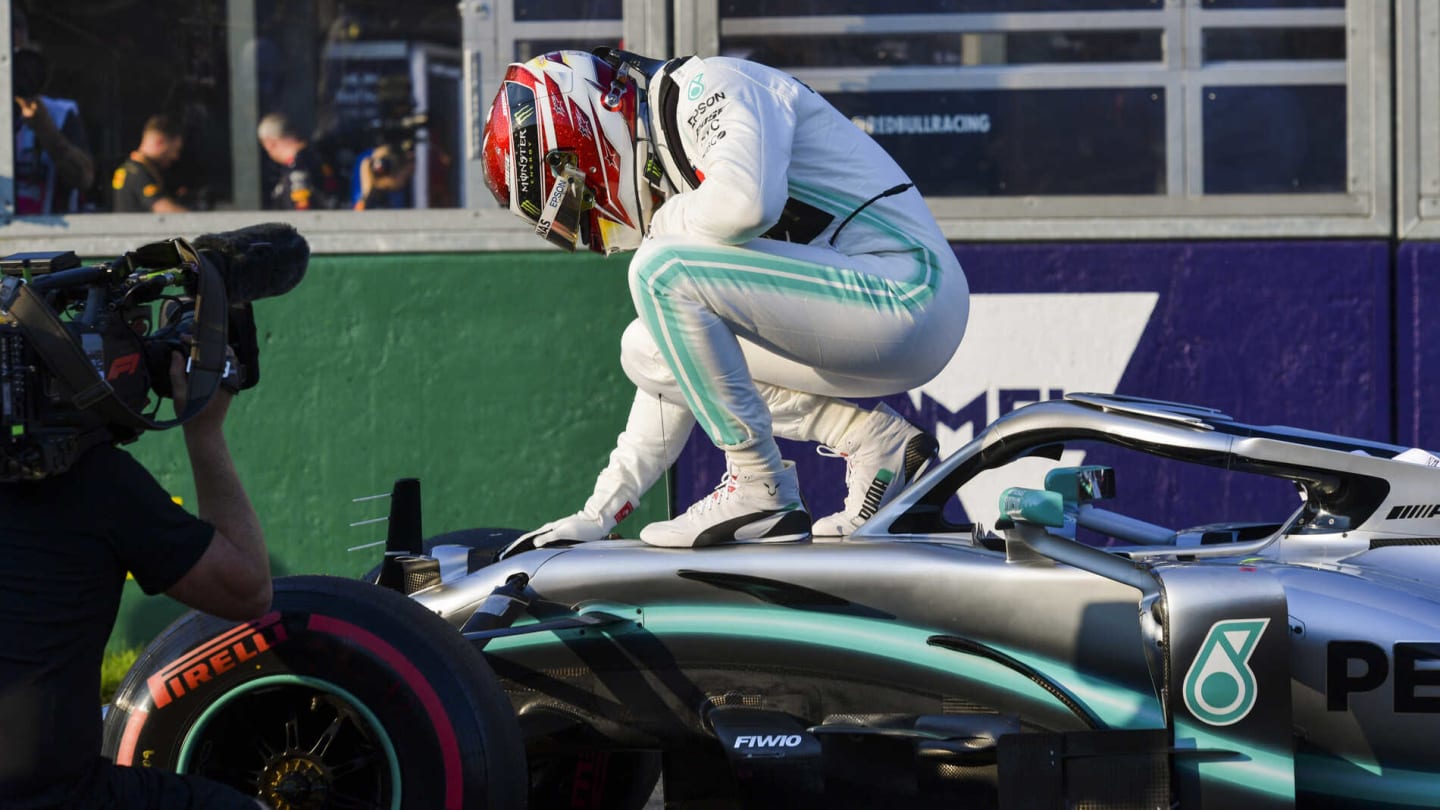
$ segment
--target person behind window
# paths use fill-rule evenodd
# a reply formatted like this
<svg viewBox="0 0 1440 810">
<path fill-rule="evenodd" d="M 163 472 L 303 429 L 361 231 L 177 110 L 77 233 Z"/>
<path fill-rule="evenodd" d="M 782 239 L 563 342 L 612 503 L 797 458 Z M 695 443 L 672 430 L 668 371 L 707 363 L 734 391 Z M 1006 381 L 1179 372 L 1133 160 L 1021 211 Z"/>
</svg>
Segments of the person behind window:
<svg viewBox="0 0 1440 810">
<path fill-rule="evenodd" d="M 100 443 L 83 454 L 67 471 L 38 480 L 0 482 L 0 659 L 0 807 L 57 810 L 100 808 L 251 810 L 263 805 L 233 789 L 198 777 L 178 775 L 153 768 L 116 766 L 100 755 L 102 725 L 98 699 L 103 651 L 118 611 L 128 570 L 147 595 L 163 592 L 190 607 L 239 622 L 258 618 L 270 609 L 272 588 L 268 557 L 260 524 L 238 476 L 221 429 L 232 395 L 220 388 L 205 409 L 182 426 L 197 497 L 198 518 L 179 507 L 135 458 L 111 443 Z M 180 353 L 174 353 L 170 373 L 178 412 L 183 412 L 186 380 Z"/>
<path fill-rule="evenodd" d="M 405 208 L 409 206 L 411 183 L 415 169 L 414 152 L 399 146 L 387 143 L 366 151 L 357 157 L 352 182 L 352 196 L 351 203 L 354 210 Z"/>
<path fill-rule="evenodd" d="M 876 397 L 905 391 L 931 379 L 952 358 L 967 325 L 969 291 L 961 267 L 920 194 L 891 157 L 817 93 L 787 74 L 752 62 L 724 57 L 689 57 L 663 62 L 603 48 L 596 54 L 565 50 L 509 66 L 488 116 L 482 149 L 486 182 L 495 197 L 552 243 L 572 251 L 582 244 L 601 253 L 631 251 L 628 286 L 639 317 L 621 338 L 621 365 L 638 388 L 625 429 L 582 512 L 547 524 L 518 542 L 514 550 L 555 540 L 603 538 L 675 461 L 696 421 L 727 459 L 721 485 L 678 518 L 645 526 L 639 539 L 658 546 L 687 547 L 739 541 L 777 542 L 806 539 L 813 532 L 792 461 L 782 459 L 774 436 L 820 443 L 845 460 L 848 496 L 843 511 L 812 522 L 814 535 L 846 536 L 903 489 L 936 454 L 937 441 L 886 407 L 868 411 L 841 397 Z"/>
<path fill-rule="evenodd" d="M 94 183 L 94 164 L 77 104 L 74 100 L 42 95 L 48 76 L 48 64 L 29 35 L 28 18 L 16 9 L 12 34 L 14 47 L 11 75 L 14 94 L 14 165 L 16 213 L 20 215 L 62 214 L 80 211 L 82 193 Z"/>
<path fill-rule="evenodd" d="M 339 203 L 338 182 L 334 170 L 309 143 L 300 137 L 288 118 L 283 113 L 270 113 L 262 118 L 257 129 L 257 136 L 269 159 L 282 166 L 281 179 L 271 191 L 269 207 L 284 210 L 304 210 L 337 208 Z"/>
<path fill-rule="evenodd" d="M 176 201 L 167 188 L 165 172 L 179 160 L 183 147 L 183 131 L 176 120 L 166 115 L 154 115 L 145 122 L 139 146 L 112 175 L 112 188 L 114 193 L 113 208 L 115 212 L 143 212 L 166 213 L 182 212 L 190 210 Z"/>
</svg>

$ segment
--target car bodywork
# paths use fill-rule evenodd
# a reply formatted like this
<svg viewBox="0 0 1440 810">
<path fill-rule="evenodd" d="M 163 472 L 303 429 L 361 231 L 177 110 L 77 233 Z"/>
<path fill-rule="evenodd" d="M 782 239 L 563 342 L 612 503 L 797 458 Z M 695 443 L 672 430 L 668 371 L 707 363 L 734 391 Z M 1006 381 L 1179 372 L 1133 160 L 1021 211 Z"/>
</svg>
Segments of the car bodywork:
<svg viewBox="0 0 1440 810">
<path fill-rule="evenodd" d="M 870 788 L 923 801 L 930 794 L 1007 806 L 1180 806 L 1184 807 L 1429 806 L 1439 802 L 1440 608 L 1436 601 L 1440 532 L 1440 468 L 1395 459 L 1405 448 L 1294 429 L 1245 425 L 1210 409 L 1113 396 L 1073 395 L 1013 411 L 936 465 L 848 540 L 671 550 L 620 540 L 536 549 L 486 562 L 464 546 L 435 546 L 432 576 L 406 589 L 478 644 L 506 687 L 532 751 L 577 745 L 665 751 L 667 796 L 676 801 L 727 792 L 749 805 L 794 805 L 808 796 L 862 795 Z M 1023 458 L 1058 457 L 1061 445 L 1090 441 L 1165 460 L 1295 482 L 1299 505 L 1274 522 L 1221 524 L 1177 531 L 1101 508 L 1116 474 L 1098 465 L 1055 467 L 1042 488 L 1009 488 L 994 531 L 947 518 L 956 492 L 977 476 Z M 1104 538 L 1105 548 L 1075 540 L 1078 531 Z"/>
</svg>

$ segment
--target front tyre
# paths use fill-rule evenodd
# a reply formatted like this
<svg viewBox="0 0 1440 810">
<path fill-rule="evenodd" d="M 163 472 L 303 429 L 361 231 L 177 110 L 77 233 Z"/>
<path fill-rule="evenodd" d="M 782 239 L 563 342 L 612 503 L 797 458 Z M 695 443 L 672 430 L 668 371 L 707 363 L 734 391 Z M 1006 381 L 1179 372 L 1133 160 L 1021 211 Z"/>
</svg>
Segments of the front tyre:
<svg viewBox="0 0 1440 810">
<path fill-rule="evenodd" d="M 199 613 L 187 614 L 169 627 L 144 651 L 119 688 L 105 723 L 104 752 L 119 764 L 163 768 L 204 776 L 233 786 L 282 810 L 438 808 L 523 808 L 528 785 L 525 755 L 513 709 L 483 657 L 445 621 L 401 594 L 353 580 L 308 576 L 277 579 L 272 611 L 261 619 L 239 625 Z"/>
</svg>

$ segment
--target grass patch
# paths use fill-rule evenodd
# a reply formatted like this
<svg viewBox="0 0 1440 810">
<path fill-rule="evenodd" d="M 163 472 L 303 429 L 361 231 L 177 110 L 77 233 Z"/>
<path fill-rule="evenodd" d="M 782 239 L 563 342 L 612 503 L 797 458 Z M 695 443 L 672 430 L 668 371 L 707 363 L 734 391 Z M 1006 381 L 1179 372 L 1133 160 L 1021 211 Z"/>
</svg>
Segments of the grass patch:
<svg viewBox="0 0 1440 810">
<path fill-rule="evenodd" d="M 132 649 L 106 653 L 102 661 L 101 670 L 100 699 L 101 705 L 110 702 L 113 698 L 115 691 L 126 674 L 138 657 L 143 648 L 137 647 Z"/>
</svg>

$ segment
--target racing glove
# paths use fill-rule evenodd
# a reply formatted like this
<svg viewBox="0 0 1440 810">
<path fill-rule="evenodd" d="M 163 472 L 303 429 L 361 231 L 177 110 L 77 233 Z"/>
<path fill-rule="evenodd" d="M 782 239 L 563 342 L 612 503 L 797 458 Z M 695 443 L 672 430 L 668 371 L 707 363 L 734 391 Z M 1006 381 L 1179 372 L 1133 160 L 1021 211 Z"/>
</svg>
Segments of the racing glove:
<svg viewBox="0 0 1440 810">
<path fill-rule="evenodd" d="M 585 542 L 602 539 L 638 505 L 640 498 L 677 459 L 695 423 L 694 417 L 684 405 L 637 390 L 624 431 L 619 436 L 606 468 L 599 474 L 592 494 L 580 512 L 549 522 L 520 538 L 507 550 L 507 554 L 564 540 Z"/>
<path fill-rule="evenodd" d="M 537 529 L 522 536 L 516 543 L 529 542 L 529 546 L 538 548 L 557 541 L 567 541 L 586 542 L 603 539 L 633 507 L 627 500 L 617 511 L 610 511 L 608 503 L 604 511 L 593 511 L 589 507 L 569 516 L 548 522 Z"/>
</svg>

